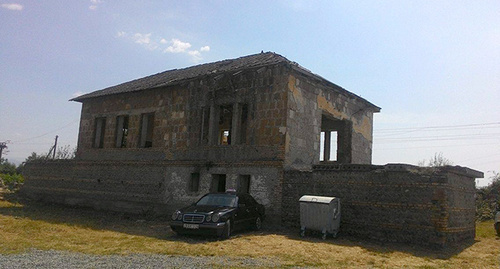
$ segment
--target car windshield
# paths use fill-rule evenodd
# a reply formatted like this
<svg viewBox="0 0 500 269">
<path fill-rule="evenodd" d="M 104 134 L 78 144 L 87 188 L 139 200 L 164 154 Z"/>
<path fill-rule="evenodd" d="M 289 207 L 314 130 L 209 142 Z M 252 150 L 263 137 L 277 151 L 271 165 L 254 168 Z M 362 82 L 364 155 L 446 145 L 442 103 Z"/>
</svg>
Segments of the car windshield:
<svg viewBox="0 0 500 269">
<path fill-rule="evenodd" d="M 210 194 L 201 198 L 196 204 L 197 205 L 204 205 L 217 206 L 226 207 L 224 206 L 232 207 L 236 207 L 236 197 L 231 195 L 217 194 Z"/>
</svg>

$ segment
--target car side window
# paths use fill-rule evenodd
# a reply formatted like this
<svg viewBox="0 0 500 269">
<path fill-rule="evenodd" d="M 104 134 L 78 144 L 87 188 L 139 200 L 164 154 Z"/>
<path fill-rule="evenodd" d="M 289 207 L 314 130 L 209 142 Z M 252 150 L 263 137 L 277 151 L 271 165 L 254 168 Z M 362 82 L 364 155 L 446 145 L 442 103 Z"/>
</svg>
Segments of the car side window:
<svg viewBox="0 0 500 269">
<path fill-rule="evenodd" d="M 242 196 L 239 196 L 239 198 L 238 205 L 245 204 L 243 205 L 247 206 L 249 205 L 248 203 L 248 199 L 246 199 L 247 197 L 246 198 L 243 194 Z"/>
</svg>

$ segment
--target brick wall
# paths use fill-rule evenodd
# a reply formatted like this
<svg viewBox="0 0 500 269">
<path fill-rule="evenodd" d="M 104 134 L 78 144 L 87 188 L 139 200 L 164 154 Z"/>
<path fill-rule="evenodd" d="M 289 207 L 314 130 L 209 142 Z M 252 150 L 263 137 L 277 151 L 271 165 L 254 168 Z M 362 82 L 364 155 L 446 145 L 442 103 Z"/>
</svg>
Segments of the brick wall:
<svg viewBox="0 0 500 269">
<path fill-rule="evenodd" d="M 282 220 L 285 225 L 296 227 L 300 225 L 298 200 L 303 195 L 333 196 L 341 198 L 342 208 L 341 233 L 383 241 L 401 242 L 442 247 L 457 242 L 473 242 L 475 234 L 475 213 L 474 198 L 475 188 L 474 177 L 482 177 L 482 173 L 465 168 L 457 167 L 435 168 L 422 168 L 406 165 L 388 165 L 384 166 L 364 165 L 319 165 L 309 172 L 285 171 L 283 185 Z"/>
</svg>

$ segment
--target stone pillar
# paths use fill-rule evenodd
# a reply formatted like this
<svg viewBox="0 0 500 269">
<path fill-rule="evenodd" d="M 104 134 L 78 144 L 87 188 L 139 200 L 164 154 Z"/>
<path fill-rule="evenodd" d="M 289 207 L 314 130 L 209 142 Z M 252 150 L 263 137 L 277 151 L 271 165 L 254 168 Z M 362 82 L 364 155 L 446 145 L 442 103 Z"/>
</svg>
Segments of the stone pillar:
<svg viewBox="0 0 500 269">
<path fill-rule="evenodd" d="M 330 156 L 331 138 L 331 132 L 332 131 L 328 130 L 326 132 L 325 130 L 324 141 L 324 150 L 323 159 L 325 162 L 330 160 Z"/>
</svg>

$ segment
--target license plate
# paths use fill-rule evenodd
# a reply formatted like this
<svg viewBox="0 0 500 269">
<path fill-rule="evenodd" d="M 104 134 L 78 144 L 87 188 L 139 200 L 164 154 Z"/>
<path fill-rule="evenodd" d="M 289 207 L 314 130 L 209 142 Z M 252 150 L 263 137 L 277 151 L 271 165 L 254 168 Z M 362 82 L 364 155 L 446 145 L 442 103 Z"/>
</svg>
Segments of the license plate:
<svg viewBox="0 0 500 269">
<path fill-rule="evenodd" d="M 199 225 L 197 224 L 183 224 L 183 228 L 190 229 L 199 229 Z"/>
</svg>

